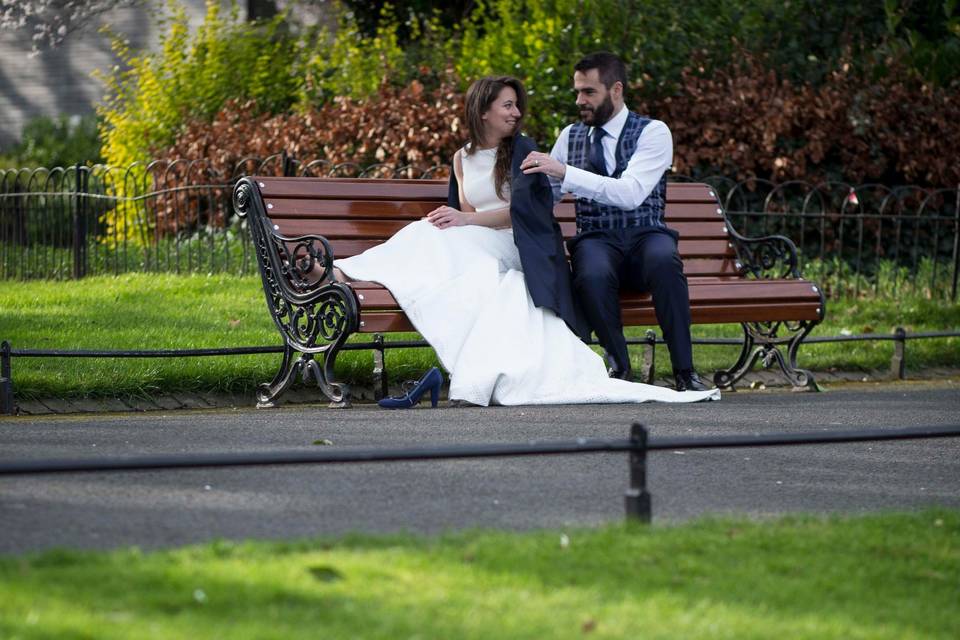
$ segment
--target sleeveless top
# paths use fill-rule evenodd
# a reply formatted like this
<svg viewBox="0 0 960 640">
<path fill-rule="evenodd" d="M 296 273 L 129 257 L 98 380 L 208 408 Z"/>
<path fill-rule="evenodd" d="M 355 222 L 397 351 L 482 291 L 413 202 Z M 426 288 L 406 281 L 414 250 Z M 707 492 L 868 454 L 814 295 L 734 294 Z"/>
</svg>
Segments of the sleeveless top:
<svg viewBox="0 0 960 640">
<path fill-rule="evenodd" d="M 664 216 L 666 185 L 666 171 L 660 180 L 645 200 L 635 209 L 622 209 L 583 198 L 576 198 L 575 207 L 578 233 L 603 229 L 620 229 L 632 227 L 654 227 L 665 228 Z M 616 165 L 610 177 L 619 178 L 625 169 L 637 146 L 640 135 L 651 119 L 629 112 L 628 117 L 617 143 L 616 154 Z M 588 152 L 590 127 L 582 123 L 575 123 L 570 131 L 568 145 L 568 163 L 573 166 L 589 170 Z"/>
<path fill-rule="evenodd" d="M 464 146 L 460 154 L 463 171 L 461 188 L 465 199 L 477 212 L 484 212 L 509 207 L 510 188 L 509 179 L 503 188 L 503 193 L 507 200 L 502 199 L 497 196 L 494 184 L 494 168 L 497 149 L 478 149 L 473 155 L 468 155 Z"/>
</svg>

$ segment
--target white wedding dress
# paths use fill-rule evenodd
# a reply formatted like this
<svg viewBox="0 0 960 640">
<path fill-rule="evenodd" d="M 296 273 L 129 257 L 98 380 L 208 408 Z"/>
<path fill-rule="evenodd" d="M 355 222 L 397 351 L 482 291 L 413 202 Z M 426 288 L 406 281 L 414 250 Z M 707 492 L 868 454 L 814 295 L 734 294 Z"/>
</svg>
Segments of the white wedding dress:
<svg viewBox="0 0 960 640">
<path fill-rule="evenodd" d="M 511 229 L 497 230 L 474 225 L 438 229 L 424 219 L 408 225 L 387 241 L 356 256 L 335 261 L 335 265 L 350 279 L 378 282 L 389 289 L 420 334 L 433 347 L 450 376 L 449 398 L 484 406 L 492 404 L 505 405 L 594 403 L 691 402 L 720 398 L 719 390 L 680 393 L 671 389 L 609 378 L 603 359 L 577 337 L 553 311 L 535 307 L 527 291 Z M 463 156 L 463 195 L 477 211 L 495 210 L 510 204 L 497 197 L 492 176 L 495 148 Z"/>
</svg>

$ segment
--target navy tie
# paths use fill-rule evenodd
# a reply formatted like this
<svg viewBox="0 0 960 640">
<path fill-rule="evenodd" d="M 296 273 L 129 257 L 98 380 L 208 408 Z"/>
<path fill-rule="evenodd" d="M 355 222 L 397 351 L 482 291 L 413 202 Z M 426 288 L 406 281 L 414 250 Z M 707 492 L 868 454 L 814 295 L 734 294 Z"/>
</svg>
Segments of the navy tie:
<svg viewBox="0 0 960 640">
<path fill-rule="evenodd" d="M 604 153 L 602 141 L 606 133 L 601 127 L 594 127 L 593 140 L 590 147 L 589 157 L 589 161 L 593 168 L 595 173 L 602 176 L 608 176 L 604 158 Z"/>
</svg>

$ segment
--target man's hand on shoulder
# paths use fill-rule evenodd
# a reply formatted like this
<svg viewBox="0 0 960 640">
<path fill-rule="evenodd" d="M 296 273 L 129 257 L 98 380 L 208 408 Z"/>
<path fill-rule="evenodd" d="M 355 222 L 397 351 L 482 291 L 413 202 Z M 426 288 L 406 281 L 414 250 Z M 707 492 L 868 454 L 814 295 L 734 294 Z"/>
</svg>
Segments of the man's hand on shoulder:
<svg viewBox="0 0 960 640">
<path fill-rule="evenodd" d="M 542 173 L 562 181 L 566 172 L 566 165 L 556 160 L 548 154 L 537 151 L 533 151 L 527 155 L 521 164 L 521 169 L 524 174 L 529 174 Z"/>
</svg>

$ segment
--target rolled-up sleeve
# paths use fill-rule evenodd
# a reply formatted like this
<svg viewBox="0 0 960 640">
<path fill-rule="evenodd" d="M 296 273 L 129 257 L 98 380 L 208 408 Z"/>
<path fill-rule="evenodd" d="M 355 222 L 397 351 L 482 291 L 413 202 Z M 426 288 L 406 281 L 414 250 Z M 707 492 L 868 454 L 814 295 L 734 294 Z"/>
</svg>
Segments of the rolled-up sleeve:
<svg viewBox="0 0 960 640">
<path fill-rule="evenodd" d="M 550 153 L 551 157 L 563 164 L 567 164 L 567 152 L 569 135 L 572 125 L 568 125 L 561 132 Z M 554 199 L 555 204 L 561 200 L 563 193 L 561 181 L 559 179 L 549 176 L 550 183 L 553 191 Z M 567 166 L 567 172 L 572 167 Z"/>
<path fill-rule="evenodd" d="M 650 121 L 640 135 L 636 148 L 620 178 L 606 177 L 568 165 L 561 187 L 561 191 L 572 193 L 578 197 L 593 200 L 603 204 L 623 209 L 634 209 L 640 206 L 659 182 L 665 171 L 671 166 L 673 158 L 672 136 L 666 124 L 657 120 Z M 562 142 L 559 138 L 552 154 L 555 158 L 556 147 Z M 565 162 L 566 144 L 563 148 Z"/>
</svg>

